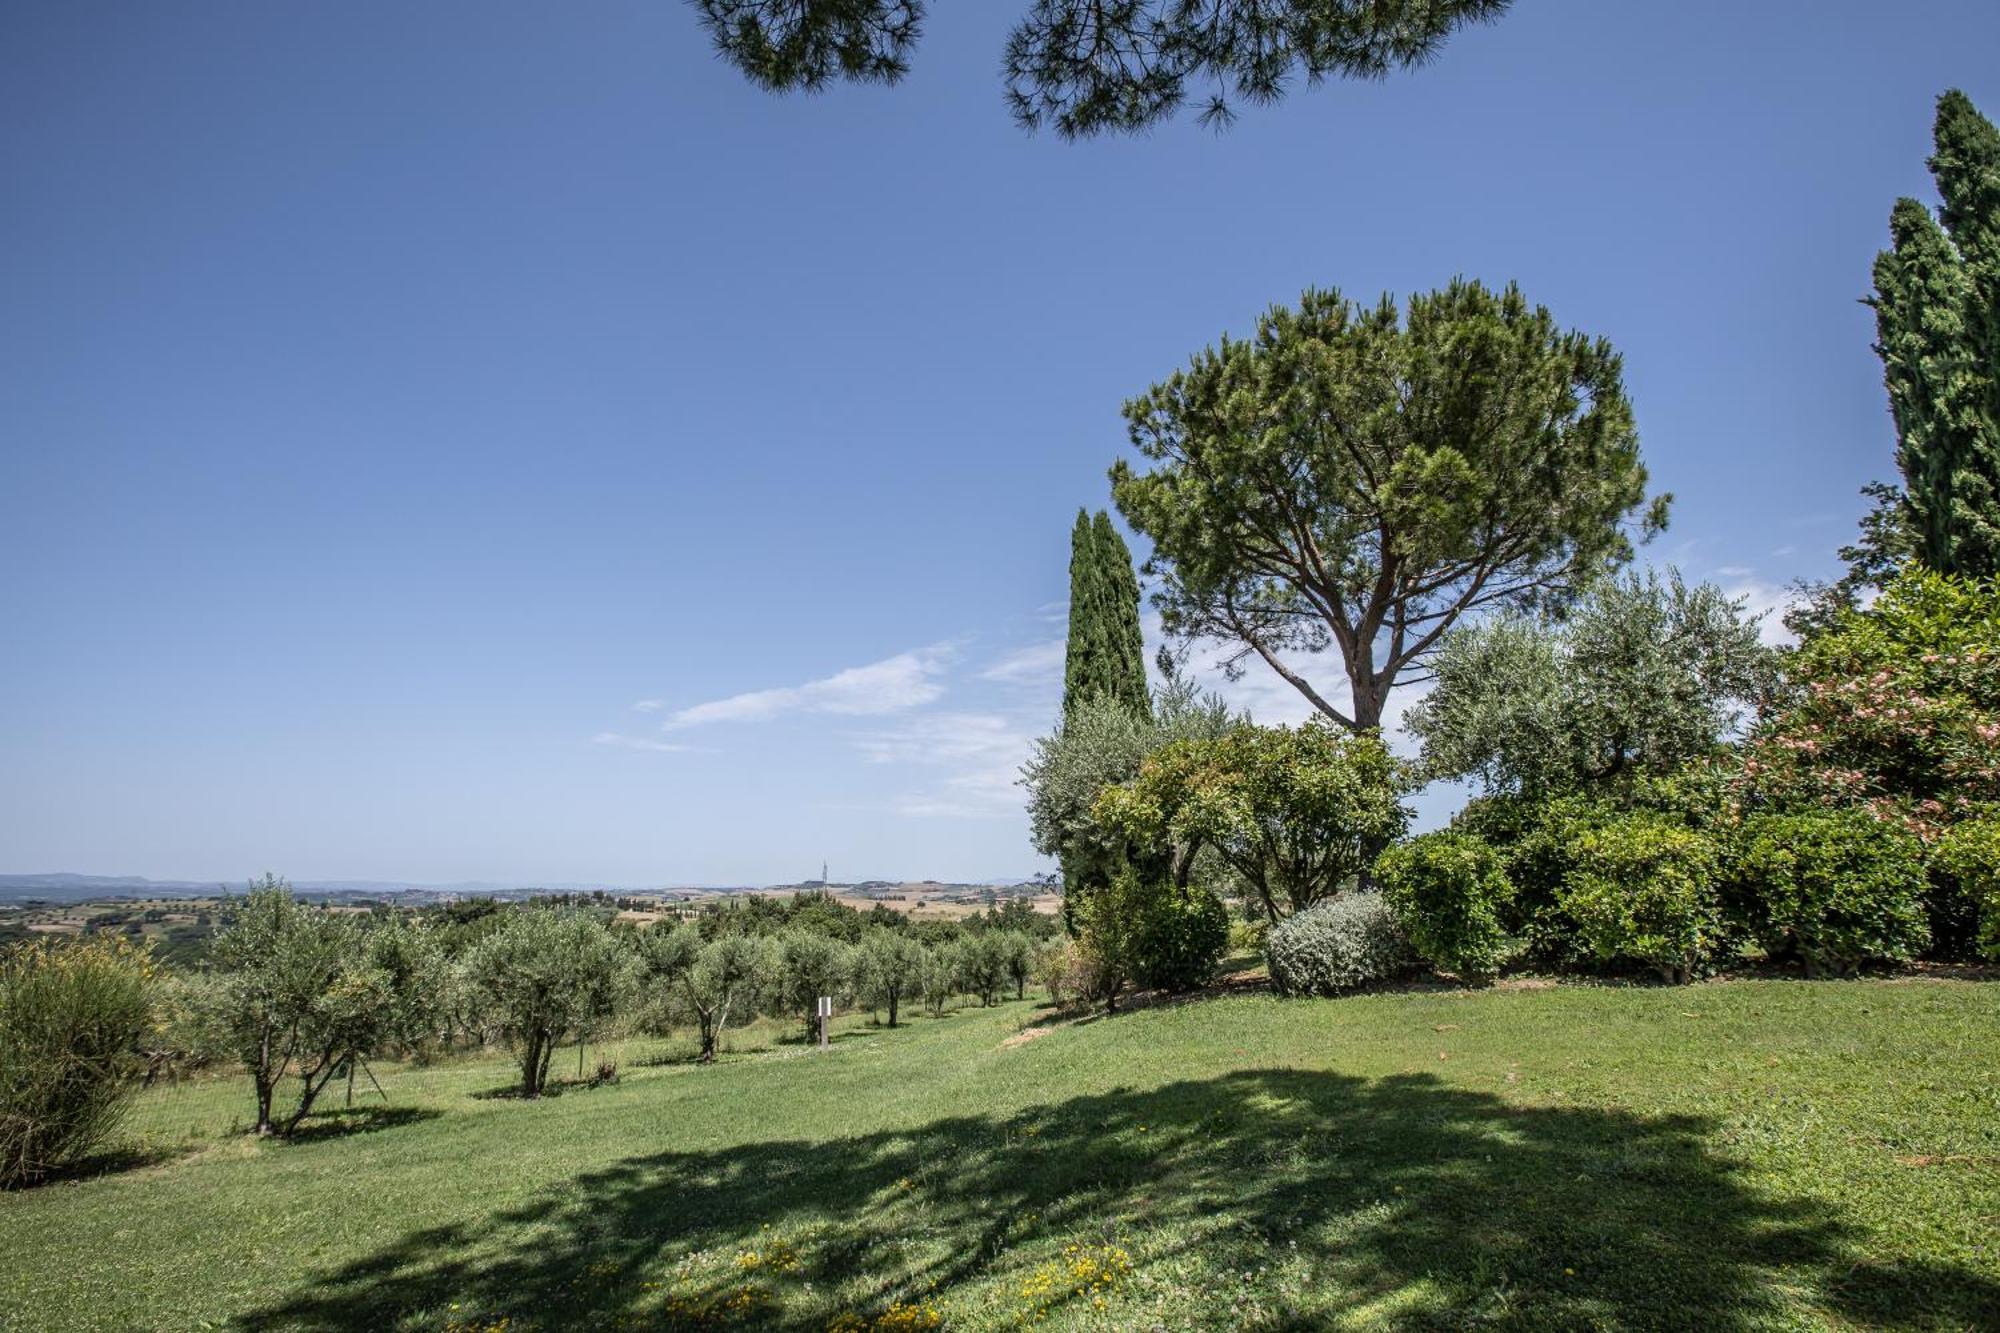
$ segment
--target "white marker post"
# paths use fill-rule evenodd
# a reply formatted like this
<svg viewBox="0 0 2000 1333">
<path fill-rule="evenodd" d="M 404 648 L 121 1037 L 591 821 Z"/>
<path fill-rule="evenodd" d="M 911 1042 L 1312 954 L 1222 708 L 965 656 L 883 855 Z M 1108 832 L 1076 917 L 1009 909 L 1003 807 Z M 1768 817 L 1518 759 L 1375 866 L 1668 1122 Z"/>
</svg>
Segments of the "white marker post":
<svg viewBox="0 0 2000 1333">
<path fill-rule="evenodd" d="M 819 1033 L 819 1049 L 826 1050 L 829 1045 L 828 1030 L 833 1007 L 832 997 L 822 996 L 817 999 L 817 1013 Z"/>
</svg>

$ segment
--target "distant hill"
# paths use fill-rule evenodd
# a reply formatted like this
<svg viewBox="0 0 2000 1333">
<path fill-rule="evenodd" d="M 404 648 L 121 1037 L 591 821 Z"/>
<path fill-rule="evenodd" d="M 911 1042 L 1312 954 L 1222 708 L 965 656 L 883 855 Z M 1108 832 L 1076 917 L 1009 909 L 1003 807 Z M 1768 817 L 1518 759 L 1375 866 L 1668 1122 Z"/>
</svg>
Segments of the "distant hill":
<svg viewBox="0 0 2000 1333">
<path fill-rule="evenodd" d="M 824 887 L 817 882 L 774 885 L 681 885 L 641 887 L 569 882 L 532 884 L 526 883 L 466 882 L 443 884 L 350 880 L 333 881 L 295 880 L 292 887 L 302 894 L 339 898 L 396 896 L 423 899 L 472 896 L 514 897 L 542 893 L 602 893 L 695 897 L 760 891 L 791 892 Z M 55 902 L 76 902 L 117 897 L 144 898 L 207 896 L 223 891 L 242 892 L 242 880 L 156 880 L 138 876 L 108 876 L 53 872 L 37 874 L 0 874 L 0 901 L 37 899 Z M 883 879 L 829 886 L 842 891 L 877 892 L 920 885 L 933 891 L 967 893 L 1028 883 L 1030 876 L 961 883 Z"/>
</svg>

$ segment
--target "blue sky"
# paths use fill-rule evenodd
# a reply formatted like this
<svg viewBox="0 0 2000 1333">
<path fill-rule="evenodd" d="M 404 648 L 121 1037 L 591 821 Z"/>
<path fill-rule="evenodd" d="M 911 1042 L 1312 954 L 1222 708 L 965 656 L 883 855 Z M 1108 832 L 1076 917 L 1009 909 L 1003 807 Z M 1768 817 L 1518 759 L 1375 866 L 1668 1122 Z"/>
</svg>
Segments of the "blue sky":
<svg viewBox="0 0 2000 1333">
<path fill-rule="evenodd" d="M 905 84 L 772 99 L 717 63 L 683 4 L 0 4 L 0 715 L 0 868 L 242 879 L 270 867 L 298 878 L 726 883 L 869 876 L 989 877 L 1035 869 L 1010 772 L 1053 714 L 1069 524 L 1124 447 L 1119 402 L 1310 284 L 1372 297 L 1471 276 L 1505 282 L 1622 349 L 1653 477 L 1678 496 L 1672 530 L 1648 552 L 1768 604 L 1789 577 L 1826 574 L 1891 446 L 1863 294 L 1896 195 L 1922 195 L 1932 98 L 1953 84 L 2000 112 L 2000 6 L 1979 2 L 1617 3 L 1527 0 L 1417 74 L 1303 92 L 1216 135 L 1179 121 L 1143 137 L 1072 144 L 1016 131 L 999 101 L 999 48 L 1018 5 L 942 0 Z M 1252 677 L 1239 696 L 1267 721 L 1301 715 L 1278 682 Z"/>
</svg>

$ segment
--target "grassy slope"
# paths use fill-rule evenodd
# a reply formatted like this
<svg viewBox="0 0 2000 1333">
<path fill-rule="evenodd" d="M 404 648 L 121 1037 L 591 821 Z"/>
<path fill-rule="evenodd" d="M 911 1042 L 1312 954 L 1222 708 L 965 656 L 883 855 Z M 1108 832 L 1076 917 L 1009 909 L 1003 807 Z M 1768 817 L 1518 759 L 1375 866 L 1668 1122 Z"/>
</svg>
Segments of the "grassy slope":
<svg viewBox="0 0 2000 1333">
<path fill-rule="evenodd" d="M 2000 1327 L 2000 984 L 1743 982 L 1677 990 L 1574 988 L 1296 1002 L 1239 997 L 1121 1016 L 1002 1046 L 1036 1012 L 1031 1003 L 962 1012 L 892 1033 L 851 1029 L 827 1056 L 786 1048 L 723 1064 L 629 1069 L 624 1083 L 535 1104 L 470 1096 L 506 1081 L 496 1063 L 391 1074 L 396 1115 L 368 1131 L 287 1146 L 225 1139 L 168 1163 L 0 1198 L 0 1328 L 479 1328 L 511 1315 L 512 1327 L 825 1327 L 839 1316 L 939 1312 L 954 1327 L 1458 1327 Z M 156 1097 L 134 1123 L 159 1141 L 177 1117 L 222 1131 L 248 1094 L 234 1085 Z"/>
</svg>

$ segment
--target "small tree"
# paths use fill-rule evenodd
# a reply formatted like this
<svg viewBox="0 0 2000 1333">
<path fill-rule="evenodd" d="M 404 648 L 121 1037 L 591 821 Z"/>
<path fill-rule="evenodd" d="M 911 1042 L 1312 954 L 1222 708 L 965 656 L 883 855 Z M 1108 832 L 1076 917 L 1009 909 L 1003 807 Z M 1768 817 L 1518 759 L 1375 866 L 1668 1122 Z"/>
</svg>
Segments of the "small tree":
<svg viewBox="0 0 2000 1333">
<path fill-rule="evenodd" d="M 694 1017 L 698 1035 L 698 1063 L 712 1063 L 716 1059 L 719 1036 L 726 1030 L 732 1014 L 752 1009 L 775 969 L 774 951 L 768 941 L 760 937 L 731 935 L 705 943 L 697 926 L 685 924 L 666 931 L 656 926 L 640 934 L 638 948 L 642 973 L 647 980 L 666 989 L 669 1005 Z"/>
<path fill-rule="evenodd" d="M 481 941 L 467 958 L 467 972 L 486 1018 L 498 1026 L 514 1045 L 520 1061 L 522 1095 L 531 1099 L 543 1094 L 554 1050 L 571 1034 L 580 1036 L 610 1009 L 630 974 L 631 957 L 596 916 L 574 909 L 548 909 L 531 906 L 512 910 L 503 925 Z"/>
<path fill-rule="evenodd" d="M 853 970 L 848 950 L 837 941 L 808 930 L 794 929 L 786 932 L 779 938 L 779 957 L 776 981 L 778 1003 L 785 1009 L 802 1018 L 808 1039 L 812 1038 L 817 1018 L 817 1000 L 822 996 L 838 999 L 847 993 Z"/>
<path fill-rule="evenodd" d="M 1105 789 L 1093 812 L 1099 823 L 1145 851 L 1146 864 L 1178 886 L 1188 886 L 1202 849 L 1210 849 L 1239 876 L 1272 923 L 1336 892 L 1367 869 L 1376 850 L 1402 833 L 1409 815 L 1399 799 L 1406 782 L 1402 769 L 1376 735 L 1345 735 L 1316 722 L 1297 728 L 1241 727 L 1213 741 L 1179 741 L 1146 760 L 1134 780 Z"/>
<path fill-rule="evenodd" d="M 353 928 L 325 910 L 298 903 L 286 881 L 268 873 L 229 907 L 233 923 L 217 936 L 210 957 L 224 977 L 224 1022 L 236 1054 L 251 1076 L 256 1104 L 254 1132 L 263 1137 L 280 1131 L 272 1111 L 276 1088 L 297 1060 L 312 1058 L 323 1049 L 322 1038 L 343 1033 L 357 1017 L 348 1002 L 366 1003 L 366 997 L 344 988 L 335 999 L 336 987 L 353 967 L 358 942 Z M 318 1094 L 308 1079 L 306 1105 Z"/>
<path fill-rule="evenodd" d="M 917 980 L 918 991 L 933 1018 L 941 1018 L 952 996 L 957 993 L 959 967 L 957 955 L 960 946 L 953 944 L 943 944 L 924 948 Z"/>
<path fill-rule="evenodd" d="M 20 943 L 0 952 L 0 1188 L 34 1184 L 103 1143 L 120 1119 L 136 1086 L 139 1046 L 152 1020 L 151 970 L 144 950 L 120 939 L 54 940 L 43 938 Z"/>
<path fill-rule="evenodd" d="M 997 943 L 1004 973 L 1016 985 L 1016 1000 L 1025 998 L 1025 987 L 1035 970 L 1035 942 L 1026 932 L 1008 930 L 997 932 Z"/>
<path fill-rule="evenodd" d="M 866 934 L 857 954 L 855 972 L 858 991 L 868 1004 L 886 1009 L 889 1027 L 897 1027 L 900 1003 L 918 993 L 923 957 L 922 946 L 902 932 L 878 928 Z"/>
<path fill-rule="evenodd" d="M 963 990 L 980 998 L 982 1005 L 990 1006 L 998 1000 L 1007 975 L 1007 955 L 999 933 L 988 931 L 969 937 L 959 951 L 960 983 Z"/>
</svg>

